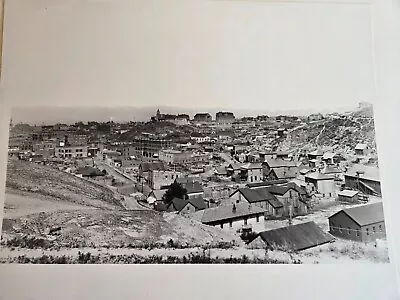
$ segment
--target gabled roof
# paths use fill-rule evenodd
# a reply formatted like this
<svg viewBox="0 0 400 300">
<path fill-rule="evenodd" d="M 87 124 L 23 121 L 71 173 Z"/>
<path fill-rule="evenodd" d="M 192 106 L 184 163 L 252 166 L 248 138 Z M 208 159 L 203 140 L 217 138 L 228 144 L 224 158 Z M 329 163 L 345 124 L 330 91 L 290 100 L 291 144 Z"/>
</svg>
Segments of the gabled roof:
<svg viewBox="0 0 400 300">
<path fill-rule="evenodd" d="M 329 234 L 324 232 L 312 221 L 311 222 L 303 223 L 299 224 L 276 229 L 268 231 L 260 232 L 258 236 L 266 243 L 267 247 L 271 248 L 276 247 L 280 248 L 281 247 L 296 251 L 300 251 L 327 243 L 333 241 L 334 237 Z"/>
<path fill-rule="evenodd" d="M 267 201 L 275 208 L 279 208 L 284 206 L 283 205 L 274 195 L 269 192 L 268 187 L 263 187 L 261 188 L 254 189 L 246 188 L 241 188 L 236 191 L 232 195 L 237 192 L 240 192 L 246 200 L 250 203 L 260 202 Z"/>
<path fill-rule="evenodd" d="M 168 205 L 167 210 L 171 212 L 174 211 L 180 211 L 186 206 L 187 202 L 187 201 L 184 200 L 179 198 L 173 198 L 170 204 Z"/>
<path fill-rule="evenodd" d="M 271 194 L 276 195 L 282 196 L 283 195 L 290 190 L 292 190 L 297 191 L 291 186 L 286 185 L 284 186 L 273 185 L 266 188 L 268 189 L 268 190 Z"/>
<path fill-rule="evenodd" d="M 269 176 L 271 173 L 275 174 L 275 175 L 278 180 L 281 179 L 289 179 L 297 177 L 297 170 L 293 168 L 279 168 L 277 169 L 273 169 L 271 170 Z"/>
<path fill-rule="evenodd" d="M 201 197 L 194 197 L 196 198 L 191 198 L 186 201 L 189 203 L 190 203 L 198 210 L 206 209 L 206 204 L 203 198 Z"/>
<path fill-rule="evenodd" d="M 313 172 L 305 175 L 305 178 L 307 178 L 315 180 L 334 180 L 334 177 L 330 176 L 317 172 Z"/>
<path fill-rule="evenodd" d="M 290 161 L 279 159 L 265 159 L 264 164 L 268 165 L 271 168 L 289 167 L 296 167 L 296 163 L 294 161 Z"/>
<path fill-rule="evenodd" d="M 220 221 L 246 217 L 247 216 L 260 215 L 264 214 L 265 210 L 259 207 L 247 204 L 246 202 L 242 204 L 236 204 L 236 210 L 233 210 L 232 206 L 217 206 L 219 207 L 205 209 L 202 217 L 201 222 L 206 224 Z"/>
<path fill-rule="evenodd" d="M 157 200 L 161 200 L 166 191 L 167 190 L 153 190 L 152 192 Z"/>
<path fill-rule="evenodd" d="M 380 222 L 384 222 L 383 202 L 377 203 L 358 206 L 342 210 L 329 217 L 329 219 L 333 218 L 333 217 L 342 212 L 349 216 L 352 219 L 360 226 L 364 226 Z"/>
<path fill-rule="evenodd" d="M 238 170 L 242 168 L 240 167 L 247 165 L 244 163 L 232 163 L 226 168 L 229 169 Z"/>
</svg>

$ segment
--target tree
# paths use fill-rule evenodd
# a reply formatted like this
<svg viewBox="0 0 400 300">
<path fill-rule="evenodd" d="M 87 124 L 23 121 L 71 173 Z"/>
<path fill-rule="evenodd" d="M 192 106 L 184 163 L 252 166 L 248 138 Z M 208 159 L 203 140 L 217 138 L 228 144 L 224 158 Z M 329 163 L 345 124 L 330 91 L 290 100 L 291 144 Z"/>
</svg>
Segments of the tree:
<svg viewBox="0 0 400 300">
<path fill-rule="evenodd" d="M 171 202 L 173 198 L 176 198 L 185 199 L 187 192 L 180 184 L 173 182 L 163 196 L 163 201 L 167 204 Z"/>
</svg>

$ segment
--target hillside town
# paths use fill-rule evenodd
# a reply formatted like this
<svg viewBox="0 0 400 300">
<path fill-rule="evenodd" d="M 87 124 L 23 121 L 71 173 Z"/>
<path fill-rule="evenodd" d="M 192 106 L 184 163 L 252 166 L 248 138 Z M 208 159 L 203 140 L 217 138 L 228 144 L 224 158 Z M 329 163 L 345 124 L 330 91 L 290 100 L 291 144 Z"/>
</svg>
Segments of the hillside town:
<svg viewBox="0 0 400 300">
<path fill-rule="evenodd" d="M 323 253 L 339 255 L 343 249 L 352 248 L 344 259 L 363 259 L 375 261 L 388 261 L 385 226 L 372 109 L 369 103 L 360 103 L 358 109 L 346 113 L 314 114 L 306 116 L 269 116 L 263 115 L 238 118 L 230 111 L 220 111 L 213 116 L 206 112 L 199 112 L 192 116 L 185 114 L 165 114 L 158 110 L 148 122 L 79 122 L 74 124 L 34 125 L 10 123 L 6 201 L 2 240 L 4 250 L 0 255 L 4 261 L 21 262 L 21 252 L 37 249 L 26 241 L 39 240 L 49 249 L 96 248 L 104 255 L 112 255 L 104 249 L 121 248 L 131 255 L 150 244 L 163 248 L 166 253 L 172 249 L 217 249 L 220 258 L 224 256 L 223 249 L 230 249 L 228 256 L 237 251 L 238 257 L 280 252 L 291 255 L 290 263 L 311 261 L 324 263 Z M 373 257 L 365 258 L 363 249 L 369 249 Z M 83 242 L 84 237 L 92 239 L 89 245 Z"/>
</svg>

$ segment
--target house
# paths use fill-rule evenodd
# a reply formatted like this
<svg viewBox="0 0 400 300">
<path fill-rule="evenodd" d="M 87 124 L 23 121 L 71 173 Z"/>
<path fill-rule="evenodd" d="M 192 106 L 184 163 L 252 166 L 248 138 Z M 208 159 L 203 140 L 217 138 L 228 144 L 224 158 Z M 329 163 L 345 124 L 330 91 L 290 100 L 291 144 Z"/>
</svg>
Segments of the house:
<svg viewBox="0 0 400 300">
<path fill-rule="evenodd" d="M 289 158 L 289 152 L 283 151 L 278 152 L 276 154 L 276 158 L 279 159 L 288 160 Z"/>
<path fill-rule="evenodd" d="M 343 171 L 338 168 L 338 167 L 332 165 L 328 165 L 326 166 L 321 171 L 321 173 L 329 176 L 333 176 L 335 179 L 335 181 L 341 182 L 343 178 Z"/>
<path fill-rule="evenodd" d="M 147 197 L 147 202 L 150 204 L 154 204 L 158 202 L 162 202 L 163 201 L 163 197 L 166 191 L 165 189 L 163 190 L 152 190 Z"/>
<path fill-rule="evenodd" d="M 333 235 L 341 238 L 364 242 L 373 241 L 377 239 L 384 239 L 386 235 L 383 206 L 382 202 L 378 203 L 363 205 L 341 210 L 329 217 L 329 221 L 330 233 Z"/>
<path fill-rule="evenodd" d="M 369 150 L 368 146 L 369 145 L 360 143 L 355 146 L 355 154 L 358 155 L 366 155 L 368 154 L 368 150 Z"/>
<path fill-rule="evenodd" d="M 182 151 L 167 149 L 165 150 L 161 150 L 159 153 L 158 159 L 163 162 L 170 165 L 173 164 L 183 164 L 188 163 L 191 161 L 191 157 L 192 153 L 189 151 Z"/>
<path fill-rule="evenodd" d="M 246 184 L 246 187 L 248 187 L 252 189 L 260 188 L 269 186 L 279 184 L 283 184 L 288 183 L 288 180 L 282 179 L 281 180 L 265 181 L 260 182 L 256 183 L 250 183 Z"/>
<path fill-rule="evenodd" d="M 335 186 L 334 177 L 323 174 L 319 172 L 313 172 L 305 175 L 305 182 L 311 184 L 312 186 L 312 191 L 314 191 L 320 194 L 324 197 L 331 197 L 335 195 Z"/>
<path fill-rule="evenodd" d="M 327 233 L 323 232 L 321 228 L 316 225 L 313 221 L 308 222 L 267 231 L 261 232 L 256 236 L 256 238 L 248 243 L 249 248 L 257 249 L 257 248 L 274 250 L 277 249 L 297 251 L 301 251 L 328 243 L 334 241 L 334 237 Z"/>
<path fill-rule="evenodd" d="M 345 184 L 346 188 L 358 190 L 366 194 L 378 196 L 381 197 L 381 187 L 379 174 L 379 170 L 377 167 L 360 165 L 353 165 L 353 167 L 347 170 L 348 171 L 344 174 Z"/>
<path fill-rule="evenodd" d="M 279 137 L 283 137 L 285 134 L 286 130 L 283 128 L 278 128 L 277 131 L 277 136 Z"/>
<path fill-rule="evenodd" d="M 170 212 L 177 212 L 181 214 L 186 214 L 193 213 L 197 211 L 206 209 L 207 205 L 202 197 L 195 197 L 197 198 L 193 198 L 186 200 L 185 200 L 178 198 L 174 198 L 171 202 L 167 207 L 167 211 Z"/>
<path fill-rule="evenodd" d="M 264 223 L 264 209 L 244 203 L 239 204 L 230 206 L 219 206 L 217 207 L 204 209 L 198 216 L 198 220 L 207 225 L 229 230 L 240 230 L 244 228 L 252 227 L 253 224 L 260 224 Z"/>
<path fill-rule="evenodd" d="M 298 168 L 295 162 L 293 161 L 289 161 L 281 159 L 268 159 L 268 158 L 262 163 L 263 167 L 263 174 L 264 178 L 268 180 L 287 179 L 293 178 L 297 177 L 298 173 Z M 271 170 L 277 171 L 275 172 L 271 172 Z"/>
<path fill-rule="evenodd" d="M 274 195 L 277 199 L 283 206 L 282 215 L 287 216 L 291 214 L 293 215 L 304 214 L 308 212 L 308 203 L 306 193 L 305 191 L 294 183 L 289 183 L 282 185 L 271 185 L 266 188 L 270 194 Z"/>
<path fill-rule="evenodd" d="M 324 154 L 322 150 L 317 149 L 317 150 L 311 152 L 307 154 L 308 159 L 311 160 L 318 160 L 316 161 L 320 162 Z"/>
<path fill-rule="evenodd" d="M 338 201 L 348 203 L 353 203 L 358 202 L 359 198 L 358 197 L 359 191 L 349 190 L 345 190 L 338 192 Z"/>
<path fill-rule="evenodd" d="M 247 187 L 248 188 L 239 188 L 229 196 L 229 200 L 223 202 L 223 205 L 227 206 L 243 204 L 250 204 L 254 206 L 262 208 L 265 216 L 281 216 L 283 211 L 283 204 L 273 195 L 268 191 L 268 187 L 264 187 L 255 189 L 251 189 Z"/>
<path fill-rule="evenodd" d="M 334 164 L 336 163 L 335 158 L 336 158 L 336 154 L 331 152 L 327 152 L 325 153 L 324 153 L 322 157 L 322 161 L 329 165 Z"/>
<path fill-rule="evenodd" d="M 240 168 L 240 175 L 241 179 L 249 183 L 257 182 L 261 182 L 263 178 L 263 168 L 261 163 L 249 163 L 242 165 Z"/>
<path fill-rule="evenodd" d="M 231 163 L 233 164 L 228 164 L 230 165 L 226 168 L 227 172 L 227 175 L 230 176 L 240 176 L 241 172 L 241 167 L 247 164 L 243 163 Z"/>
<path fill-rule="evenodd" d="M 272 169 L 268 175 L 267 174 L 267 179 L 270 180 L 287 180 L 296 178 L 298 175 L 299 174 L 297 169 L 295 168 L 275 168 L 277 169 Z"/>
</svg>

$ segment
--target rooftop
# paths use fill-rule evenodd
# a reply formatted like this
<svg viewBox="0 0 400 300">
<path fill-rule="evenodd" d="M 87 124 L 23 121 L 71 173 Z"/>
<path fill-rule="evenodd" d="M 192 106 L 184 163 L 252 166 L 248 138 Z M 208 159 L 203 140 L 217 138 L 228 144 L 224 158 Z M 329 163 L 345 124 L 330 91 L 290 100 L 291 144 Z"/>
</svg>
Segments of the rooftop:
<svg viewBox="0 0 400 300">
<path fill-rule="evenodd" d="M 217 206 L 219 207 L 205 209 L 201 221 L 206 224 L 220 221 L 244 217 L 254 215 L 259 215 L 263 214 L 265 210 L 259 207 L 251 205 L 244 203 L 246 204 L 237 204 L 235 210 L 233 210 L 232 206 Z"/>
<path fill-rule="evenodd" d="M 283 207 L 283 205 L 274 195 L 270 193 L 269 188 L 270 187 L 264 187 L 255 189 L 245 188 L 241 188 L 237 191 L 235 192 L 240 192 L 246 199 L 249 203 L 253 203 L 257 202 L 268 201 L 274 208 L 278 208 Z"/>
<path fill-rule="evenodd" d="M 342 210 L 335 214 L 329 217 L 329 219 L 341 212 L 345 213 L 359 225 L 364 226 L 380 222 L 384 222 L 383 202 L 378 202 L 380 203 L 376 203 L 358 206 Z"/>
<path fill-rule="evenodd" d="M 330 176 L 317 172 L 311 172 L 313 173 L 309 173 L 304 176 L 307 178 L 309 178 L 315 180 L 332 180 L 335 178 L 331 176 Z"/>
<path fill-rule="evenodd" d="M 351 197 L 353 197 L 359 193 L 359 191 L 349 190 L 342 190 L 344 191 L 340 191 L 338 192 L 338 196 Z"/>
<path fill-rule="evenodd" d="M 379 171 L 379 167 L 361 165 L 359 164 L 355 164 L 357 165 L 353 165 L 350 169 L 348 169 L 345 175 L 356 177 L 358 172 L 360 178 L 362 178 L 375 181 L 380 181 Z"/>
<path fill-rule="evenodd" d="M 288 167 L 296 167 L 296 163 L 294 161 L 290 161 L 279 159 L 265 159 L 264 163 L 268 165 L 271 168 Z"/>
<path fill-rule="evenodd" d="M 329 234 L 324 232 L 312 221 L 311 222 L 303 223 L 299 224 L 276 229 L 259 233 L 259 235 L 268 247 L 283 247 L 288 248 L 295 251 L 300 251 L 327 243 L 333 241 L 334 237 Z"/>
</svg>

